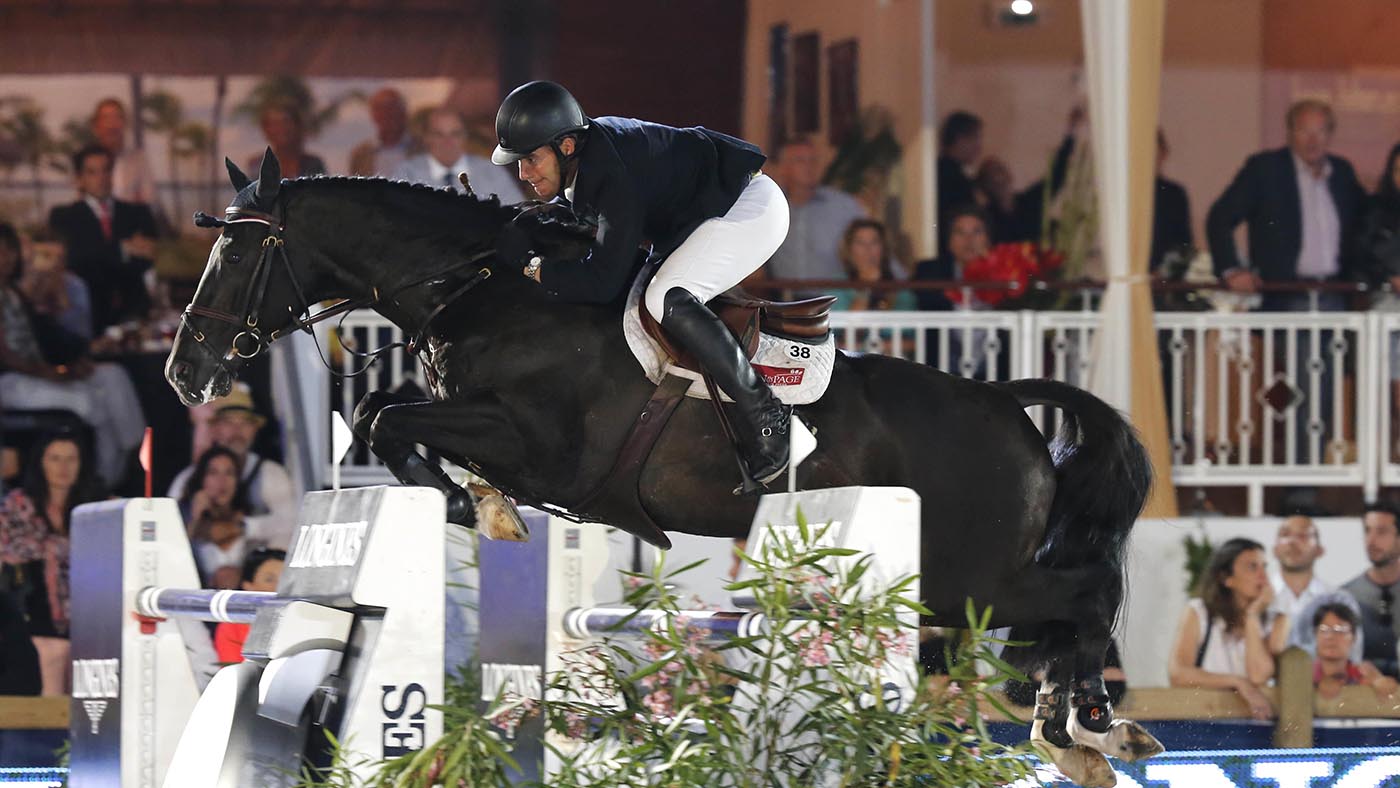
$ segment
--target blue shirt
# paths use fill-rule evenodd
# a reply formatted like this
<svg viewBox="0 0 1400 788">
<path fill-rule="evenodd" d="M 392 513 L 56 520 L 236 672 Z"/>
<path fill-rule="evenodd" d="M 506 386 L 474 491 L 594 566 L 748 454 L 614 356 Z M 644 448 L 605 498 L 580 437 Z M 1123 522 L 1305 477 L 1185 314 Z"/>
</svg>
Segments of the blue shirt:
<svg viewBox="0 0 1400 788">
<path fill-rule="evenodd" d="M 853 220 L 866 217 L 866 212 L 862 205 L 848 194 L 833 188 L 823 186 L 817 188 L 811 200 L 801 205 L 789 204 L 790 219 L 787 237 L 768 263 L 768 274 L 775 279 L 811 280 L 816 279 L 847 279 L 847 274 L 838 255 L 843 234 Z"/>
</svg>

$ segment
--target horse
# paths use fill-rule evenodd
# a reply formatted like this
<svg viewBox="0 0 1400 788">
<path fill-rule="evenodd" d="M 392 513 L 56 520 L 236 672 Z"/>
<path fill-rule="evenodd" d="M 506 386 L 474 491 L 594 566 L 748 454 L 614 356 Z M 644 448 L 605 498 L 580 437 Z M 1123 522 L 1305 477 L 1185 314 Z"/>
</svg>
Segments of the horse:
<svg viewBox="0 0 1400 788">
<path fill-rule="evenodd" d="M 473 472 L 521 502 L 568 509 L 586 503 L 608 473 L 654 389 L 627 348 L 622 328 L 623 298 L 604 305 L 559 302 L 493 252 L 500 228 L 513 220 L 528 228 L 547 264 L 567 264 L 587 250 L 588 228 L 548 210 L 438 188 L 373 178 L 319 177 L 284 180 L 269 149 L 256 182 L 226 161 L 235 195 L 222 220 L 198 213 L 197 224 L 222 228 L 165 366 L 167 380 L 186 404 L 197 404 L 227 393 L 244 361 L 291 331 L 308 328 L 311 304 L 339 298 L 343 307 L 370 307 L 403 330 L 426 373 L 427 397 L 371 391 L 355 408 L 354 431 L 402 482 L 435 486 L 448 494 L 453 521 L 473 525 L 470 498 L 442 470 L 417 453 L 415 443 Z M 795 471 L 799 488 L 863 485 L 909 486 L 921 496 L 923 600 L 929 625 L 964 626 L 966 599 L 992 609 L 991 626 L 1012 626 L 1012 639 L 1035 642 L 1015 655 L 1023 670 L 1046 670 L 1032 733 L 1068 775 L 1082 783 L 1112 785 L 1113 774 L 1101 752 L 1133 760 L 1159 753 L 1162 746 L 1138 723 L 1114 717 L 1102 680 L 1106 648 L 1123 596 L 1126 542 L 1151 485 L 1151 466 L 1133 429 L 1112 407 L 1085 391 L 1047 379 L 989 383 L 961 378 L 903 359 L 838 352 L 828 390 L 818 401 L 795 410 L 818 437 L 819 446 Z M 757 499 L 733 493 L 737 474 L 733 452 L 709 401 L 683 400 L 642 466 L 638 492 L 647 513 L 666 531 L 730 538 L 745 537 Z M 1061 428 L 1049 443 L 1026 413 L 1035 404 L 1061 410 Z M 605 496 L 580 514 L 628 510 Z M 610 522 L 639 534 L 642 523 Z"/>
</svg>

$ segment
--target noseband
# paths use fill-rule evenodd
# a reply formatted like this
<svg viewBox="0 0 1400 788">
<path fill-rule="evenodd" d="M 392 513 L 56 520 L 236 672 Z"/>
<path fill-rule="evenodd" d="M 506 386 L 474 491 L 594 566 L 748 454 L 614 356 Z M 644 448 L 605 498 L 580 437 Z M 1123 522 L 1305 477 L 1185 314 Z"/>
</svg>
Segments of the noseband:
<svg viewBox="0 0 1400 788">
<path fill-rule="evenodd" d="M 193 304 L 188 305 L 182 315 L 182 326 L 198 344 L 223 365 L 236 357 L 247 360 L 254 357 L 279 337 L 281 330 L 274 330 L 265 336 L 260 332 L 258 312 L 266 292 L 273 268 L 273 257 L 280 258 L 291 281 L 301 307 L 299 314 L 308 311 L 308 304 L 286 253 L 282 234 L 285 227 L 276 215 L 244 208 L 229 208 L 223 220 L 200 212 L 195 216 L 196 225 L 203 227 L 222 227 L 235 224 L 256 223 L 268 227 L 268 233 L 261 243 L 261 249 L 253 271 L 252 284 L 245 296 L 240 315 Z M 227 351 L 221 355 L 206 344 L 206 335 L 192 323 L 194 317 L 206 318 L 234 325 L 240 329 L 231 342 Z M 339 307 L 344 312 L 354 306 L 348 299 L 316 315 L 316 321 L 294 319 L 292 329 L 299 330 L 328 317 L 325 312 Z"/>
</svg>

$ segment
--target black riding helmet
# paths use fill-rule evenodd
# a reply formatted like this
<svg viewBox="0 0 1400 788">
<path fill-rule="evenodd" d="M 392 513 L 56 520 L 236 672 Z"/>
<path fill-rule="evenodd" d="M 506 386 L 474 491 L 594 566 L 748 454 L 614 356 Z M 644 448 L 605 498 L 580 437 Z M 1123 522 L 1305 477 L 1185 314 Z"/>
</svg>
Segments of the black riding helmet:
<svg viewBox="0 0 1400 788">
<path fill-rule="evenodd" d="M 511 164 L 527 156 L 538 147 L 549 144 L 558 152 L 557 140 L 564 135 L 584 131 L 588 128 L 589 120 L 574 97 L 563 86 L 547 81 L 533 81 L 516 88 L 506 98 L 499 109 L 496 121 L 497 145 L 492 156 L 493 163 L 500 165 Z"/>
</svg>

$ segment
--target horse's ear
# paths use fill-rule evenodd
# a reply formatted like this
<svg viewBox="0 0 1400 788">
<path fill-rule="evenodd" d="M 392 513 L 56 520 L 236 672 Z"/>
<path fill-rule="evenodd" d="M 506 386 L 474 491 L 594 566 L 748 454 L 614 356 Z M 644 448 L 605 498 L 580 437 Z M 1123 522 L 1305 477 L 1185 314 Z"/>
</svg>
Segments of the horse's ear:
<svg viewBox="0 0 1400 788">
<path fill-rule="evenodd" d="M 251 182 L 247 175 L 230 159 L 226 157 L 225 164 L 232 184 L 237 192 L 243 191 Z"/>
<path fill-rule="evenodd" d="M 266 149 L 262 162 L 256 195 L 260 203 L 269 204 L 277 198 L 280 187 L 281 176 L 280 169 L 280 163 L 270 146 Z"/>
</svg>

